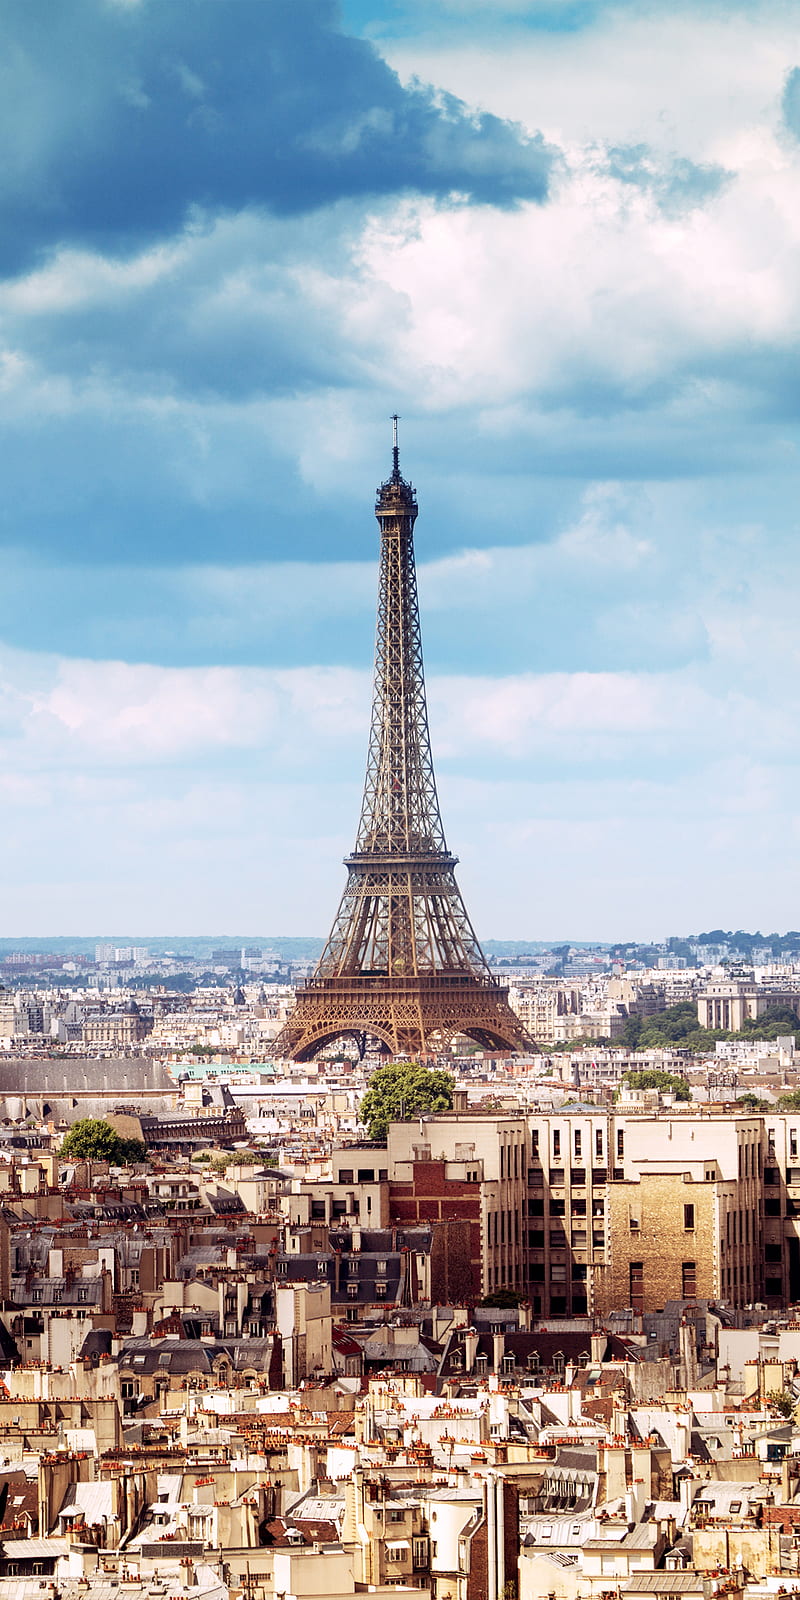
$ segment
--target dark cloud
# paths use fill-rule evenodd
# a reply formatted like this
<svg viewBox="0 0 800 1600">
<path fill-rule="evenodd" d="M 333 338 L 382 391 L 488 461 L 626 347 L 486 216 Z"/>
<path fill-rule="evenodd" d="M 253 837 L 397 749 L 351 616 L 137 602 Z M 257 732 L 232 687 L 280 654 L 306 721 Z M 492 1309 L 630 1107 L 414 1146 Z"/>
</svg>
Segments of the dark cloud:
<svg viewBox="0 0 800 1600">
<path fill-rule="evenodd" d="M 262 205 L 281 214 L 301 213 L 340 199 L 413 190 L 440 197 L 457 192 L 479 202 L 502 206 L 545 197 L 554 155 L 539 136 L 527 138 L 521 129 L 492 115 L 471 116 L 462 102 L 418 84 L 405 88 L 371 45 L 340 32 L 333 0 L 140 0 L 139 5 L 99 0 L 27 0 L 23 6 L 5 7 L 0 32 L 0 137 L 4 149 L 0 194 L 3 216 L 0 268 L 20 271 L 42 250 L 65 242 L 119 251 L 171 233 L 189 217 Z"/>
<path fill-rule="evenodd" d="M 665 162 L 656 157 L 647 145 L 638 144 L 612 147 L 607 151 L 607 171 L 619 181 L 650 192 L 661 209 L 668 213 L 679 213 L 703 205 L 720 191 L 732 174 L 717 164 L 697 163 L 683 157 L 675 157 Z"/>
</svg>

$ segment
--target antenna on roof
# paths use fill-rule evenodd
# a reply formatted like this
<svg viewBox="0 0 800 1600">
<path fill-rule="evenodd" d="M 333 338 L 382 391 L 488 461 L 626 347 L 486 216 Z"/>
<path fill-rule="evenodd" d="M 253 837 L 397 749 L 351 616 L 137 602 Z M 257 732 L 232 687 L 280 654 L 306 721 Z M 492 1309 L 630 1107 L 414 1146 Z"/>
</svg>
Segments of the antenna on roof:
<svg viewBox="0 0 800 1600">
<path fill-rule="evenodd" d="M 396 479 L 400 477 L 399 466 L 398 426 L 399 419 L 398 414 L 393 414 L 391 418 L 393 426 L 393 475 Z"/>
</svg>

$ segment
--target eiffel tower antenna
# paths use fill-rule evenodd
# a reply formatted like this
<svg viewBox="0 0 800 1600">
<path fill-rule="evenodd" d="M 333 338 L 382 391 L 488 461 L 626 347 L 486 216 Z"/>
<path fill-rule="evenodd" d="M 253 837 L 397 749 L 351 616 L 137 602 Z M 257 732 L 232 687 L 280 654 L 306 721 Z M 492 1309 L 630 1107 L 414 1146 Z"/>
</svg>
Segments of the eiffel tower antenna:
<svg viewBox="0 0 800 1600">
<path fill-rule="evenodd" d="M 393 426 L 393 478 L 396 482 L 400 479 L 399 462 L 398 427 L 399 418 L 397 414 L 393 414 L 391 419 Z"/>
<path fill-rule="evenodd" d="M 354 851 L 347 859 L 348 879 L 331 933 L 313 975 L 298 991 L 295 1009 L 274 1044 L 276 1055 L 309 1060 L 326 1044 L 348 1034 L 355 1037 L 362 1055 L 369 1037 L 391 1055 L 439 1053 L 458 1034 L 467 1034 L 488 1050 L 505 1053 L 533 1048 L 521 1023 L 508 1004 L 507 991 L 493 979 L 462 900 L 455 878 L 456 859 L 447 849 L 434 776 L 426 701 L 413 535 L 418 510 L 415 489 L 400 474 L 396 413 L 393 423 L 393 470 L 378 491 L 375 508 L 381 542 L 373 700 L 364 792 Z"/>
</svg>

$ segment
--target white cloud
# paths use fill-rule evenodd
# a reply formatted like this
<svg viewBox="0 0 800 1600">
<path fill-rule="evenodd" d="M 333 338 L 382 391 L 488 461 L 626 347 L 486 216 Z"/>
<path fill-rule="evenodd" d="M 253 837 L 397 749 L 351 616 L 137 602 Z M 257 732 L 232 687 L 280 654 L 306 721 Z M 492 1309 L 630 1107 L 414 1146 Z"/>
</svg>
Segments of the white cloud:
<svg viewBox="0 0 800 1600">
<path fill-rule="evenodd" d="M 279 671 L 219 667 L 174 669 L 120 662 L 53 661 L 48 686 L 25 689 L 25 656 L 6 656 L 6 673 L 18 672 L 23 684 L 10 680 L 8 693 L 15 698 L 21 732 L 38 754 L 49 748 L 53 759 L 70 759 L 120 762 L 132 765 L 179 762 L 206 754 L 224 755 L 225 751 L 258 749 L 262 755 L 291 750 L 301 763 L 309 744 L 333 743 L 357 730 L 365 697 L 366 675 L 343 669 L 307 668 Z"/>
<path fill-rule="evenodd" d="M 548 137 L 567 142 L 643 140 L 699 158 L 717 153 L 727 140 L 772 113 L 787 69 L 795 64 L 797 45 L 796 11 L 790 0 L 760 0 L 759 4 L 713 5 L 686 0 L 666 8 L 656 0 L 649 4 L 601 6 L 595 23 L 572 30 L 520 29 L 487 7 L 482 30 L 467 11 L 463 30 L 457 27 L 457 15 L 450 16 L 444 29 L 426 31 L 424 14 L 416 29 L 394 39 L 388 26 L 381 31 L 380 50 L 406 81 L 415 75 L 442 86 L 471 104 L 544 131 Z"/>
<path fill-rule="evenodd" d="M 343 884 L 341 857 L 351 847 L 356 825 L 368 723 L 368 674 L 316 669 L 172 669 L 51 659 L 4 651 L 0 663 L 1 809 L 7 867 L 4 903 L 7 932 L 82 931 L 107 923 L 110 904 L 121 927 L 194 929 L 237 925 L 255 930 L 324 933 Z M 743 906 L 755 921 L 789 925 L 800 881 L 787 840 L 796 836 L 796 774 L 787 761 L 799 715 L 794 675 L 789 675 L 769 707 L 729 687 L 722 669 L 715 674 L 564 673 L 492 679 L 431 676 L 431 723 L 448 839 L 463 858 L 462 887 L 483 935 L 646 935 L 684 926 L 742 921 Z"/>
</svg>

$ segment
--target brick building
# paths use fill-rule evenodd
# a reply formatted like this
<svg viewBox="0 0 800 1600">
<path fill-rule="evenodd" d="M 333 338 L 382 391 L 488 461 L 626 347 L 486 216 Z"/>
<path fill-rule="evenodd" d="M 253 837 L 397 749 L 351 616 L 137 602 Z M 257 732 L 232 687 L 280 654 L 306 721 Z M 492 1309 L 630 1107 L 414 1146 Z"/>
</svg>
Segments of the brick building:
<svg viewBox="0 0 800 1600">
<path fill-rule="evenodd" d="M 462 1113 L 423 1117 L 418 1122 L 391 1124 L 388 1139 L 389 1205 L 391 1218 L 408 1223 L 462 1224 L 449 1235 L 459 1260 L 453 1262 L 453 1276 L 465 1278 L 467 1249 L 472 1293 L 476 1298 L 504 1287 L 522 1292 L 526 1285 L 526 1245 L 524 1219 L 530 1140 L 525 1116 L 490 1116 Z"/>
</svg>

